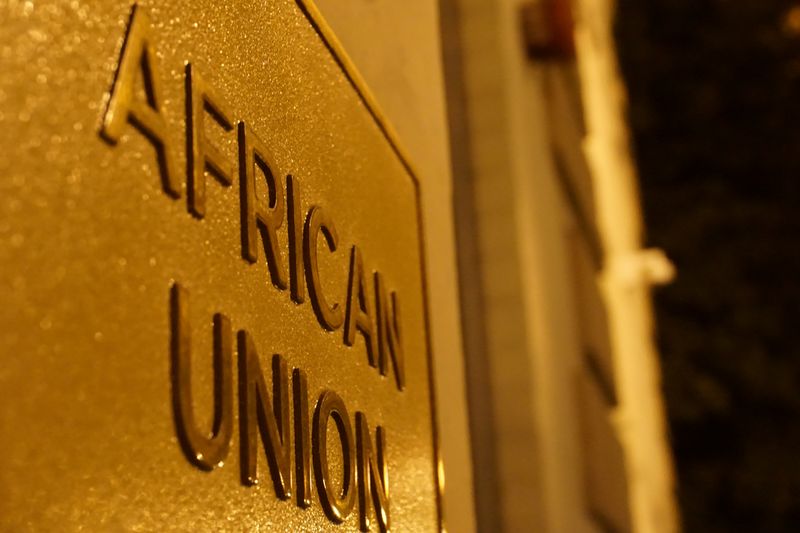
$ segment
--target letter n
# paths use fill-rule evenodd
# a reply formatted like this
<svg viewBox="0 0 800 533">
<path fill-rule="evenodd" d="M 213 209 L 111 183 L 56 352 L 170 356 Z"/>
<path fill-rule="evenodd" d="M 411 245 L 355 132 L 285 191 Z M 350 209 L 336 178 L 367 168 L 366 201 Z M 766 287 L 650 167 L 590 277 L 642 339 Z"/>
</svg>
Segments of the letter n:
<svg viewBox="0 0 800 533">
<path fill-rule="evenodd" d="M 385 376 L 388 372 L 388 359 L 391 358 L 398 390 L 403 390 L 405 386 L 405 379 L 404 356 L 402 348 L 402 331 L 400 325 L 400 305 L 398 296 L 395 292 L 391 292 L 391 303 L 388 297 L 382 275 L 378 272 L 374 272 L 374 279 L 376 298 L 376 307 L 379 364 L 380 373 Z"/>
<path fill-rule="evenodd" d="M 369 531 L 370 527 L 369 516 L 369 502 L 371 494 L 375 509 L 375 513 L 380 530 L 384 532 L 388 532 L 390 527 L 389 508 L 389 487 L 388 470 L 385 455 L 385 431 L 380 426 L 376 428 L 376 448 L 372 447 L 367 419 L 363 412 L 356 412 L 357 445 L 357 466 L 360 526 L 363 531 Z"/>
<path fill-rule="evenodd" d="M 267 389 L 256 349 L 251 337 L 247 331 L 241 330 L 238 334 L 239 366 L 240 434 L 242 480 L 245 485 L 252 485 L 258 483 L 257 464 L 257 433 L 259 433 L 265 448 L 277 496 L 283 499 L 288 499 L 292 493 L 291 450 L 289 428 L 289 393 L 287 365 L 280 355 L 273 355 L 273 386 L 274 404 Z"/>
</svg>

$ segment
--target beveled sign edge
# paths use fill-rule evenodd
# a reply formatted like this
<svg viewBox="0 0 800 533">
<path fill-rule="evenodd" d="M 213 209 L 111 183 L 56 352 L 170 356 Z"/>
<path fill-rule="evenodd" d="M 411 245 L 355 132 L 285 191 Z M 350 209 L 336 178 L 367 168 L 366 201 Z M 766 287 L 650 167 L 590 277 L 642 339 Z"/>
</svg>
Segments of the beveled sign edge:
<svg viewBox="0 0 800 533">
<path fill-rule="evenodd" d="M 402 144 L 396 131 L 380 107 L 364 79 L 330 26 L 313 0 L 295 0 L 296 4 L 322 41 L 363 103 L 406 171 L 414 187 L 419 246 L 425 335 L 426 356 L 428 369 L 428 382 L 430 398 L 434 467 L 433 475 L 436 492 L 436 505 L 439 530 L 445 531 L 444 511 L 443 507 L 444 475 L 440 447 L 433 359 L 430 335 L 430 323 L 424 224 L 419 180 L 408 153 Z"/>
</svg>

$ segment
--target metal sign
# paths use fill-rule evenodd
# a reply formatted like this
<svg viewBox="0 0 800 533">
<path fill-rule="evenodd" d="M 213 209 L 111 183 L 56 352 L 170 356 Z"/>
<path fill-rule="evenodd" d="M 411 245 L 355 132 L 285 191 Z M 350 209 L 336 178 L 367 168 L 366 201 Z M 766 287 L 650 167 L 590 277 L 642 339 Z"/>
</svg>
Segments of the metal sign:
<svg viewBox="0 0 800 533">
<path fill-rule="evenodd" d="M 0 433 L 0 525 L 7 530 L 290 531 L 337 529 L 428 531 L 440 528 L 438 463 L 427 330 L 422 233 L 415 176 L 362 83 L 311 1 L 189 1 L 91 2 L 87 1 L 6 2 L 0 8 L 0 299 Z"/>
</svg>

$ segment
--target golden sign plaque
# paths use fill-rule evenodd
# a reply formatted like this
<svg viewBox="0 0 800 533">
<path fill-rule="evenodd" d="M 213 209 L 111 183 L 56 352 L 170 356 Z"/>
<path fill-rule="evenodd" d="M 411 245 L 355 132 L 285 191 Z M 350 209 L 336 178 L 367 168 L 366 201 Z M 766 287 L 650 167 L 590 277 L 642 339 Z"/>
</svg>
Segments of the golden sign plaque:
<svg viewBox="0 0 800 533">
<path fill-rule="evenodd" d="M 418 186 L 409 163 L 334 36 L 309 0 L 159 1 L 12 0 L 0 3 L 0 339 L 0 529 L 4 531 L 271 531 L 367 530 L 428 531 L 440 529 L 441 518 Z"/>
</svg>

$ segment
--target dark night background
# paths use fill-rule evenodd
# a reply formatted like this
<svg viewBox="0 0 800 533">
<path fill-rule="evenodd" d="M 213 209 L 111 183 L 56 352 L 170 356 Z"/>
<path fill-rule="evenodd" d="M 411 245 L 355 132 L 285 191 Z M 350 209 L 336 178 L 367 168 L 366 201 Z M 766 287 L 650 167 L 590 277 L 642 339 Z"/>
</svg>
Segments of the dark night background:
<svg viewBox="0 0 800 533">
<path fill-rule="evenodd" d="M 800 532 L 800 329 L 797 324 L 800 295 L 800 256 L 798 252 L 800 157 L 800 2 L 773 0 L 618 0 L 616 31 L 622 68 L 629 89 L 629 116 L 642 185 L 648 245 L 664 248 L 679 270 L 675 282 L 655 292 L 664 384 L 679 486 L 678 495 L 686 533 L 747 532 Z"/>
</svg>

